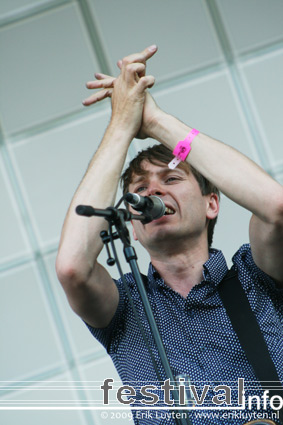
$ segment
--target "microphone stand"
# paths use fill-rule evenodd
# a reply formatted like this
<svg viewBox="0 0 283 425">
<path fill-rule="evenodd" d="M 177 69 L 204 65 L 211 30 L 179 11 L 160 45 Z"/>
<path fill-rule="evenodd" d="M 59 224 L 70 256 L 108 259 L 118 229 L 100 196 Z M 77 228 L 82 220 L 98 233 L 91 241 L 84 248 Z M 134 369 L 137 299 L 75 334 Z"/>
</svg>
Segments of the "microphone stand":
<svg viewBox="0 0 283 425">
<path fill-rule="evenodd" d="M 138 288 L 139 292 L 144 308 L 157 348 L 166 376 L 173 388 L 172 395 L 176 406 L 180 406 L 178 393 L 175 387 L 175 380 L 169 363 L 161 337 L 151 308 L 140 272 L 137 262 L 137 256 L 134 247 L 131 246 L 129 232 L 125 221 L 136 220 L 144 222 L 148 222 L 152 220 L 148 215 L 139 215 L 130 213 L 127 209 L 118 209 L 114 207 L 109 207 L 105 209 L 96 209 L 90 206 L 82 205 L 76 206 L 76 214 L 83 215 L 88 217 L 93 216 L 98 216 L 103 217 L 108 221 L 110 226 L 114 225 L 118 234 L 117 238 L 120 238 L 124 246 L 123 250 L 126 260 L 129 264 Z M 188 417 L 184 418 L 175 417 L 176 425 L 192 425 Z M 109 255 L 109 249 L 107 245 L 109 241 L 109 237 L 106 231 L 101 232 L 102 241 L 106 246 Z M 110 257 L 107 262 L 109 265 L 113 265 L 115 261 Z"/>
</svg>

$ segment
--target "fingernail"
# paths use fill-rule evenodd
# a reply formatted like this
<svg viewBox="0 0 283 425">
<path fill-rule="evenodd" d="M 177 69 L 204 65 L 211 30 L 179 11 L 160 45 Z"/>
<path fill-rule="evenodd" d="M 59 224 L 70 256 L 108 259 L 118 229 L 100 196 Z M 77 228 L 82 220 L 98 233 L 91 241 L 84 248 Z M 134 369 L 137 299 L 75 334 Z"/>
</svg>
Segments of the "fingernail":
<svg viewBox="0 0 283 425">
<path fill-rule="evenodd" d="M 157 50 L 157 45 L 150 45 L 152 46 L 148 47 L 148 50 L 152 52 Z"/>
</svg>

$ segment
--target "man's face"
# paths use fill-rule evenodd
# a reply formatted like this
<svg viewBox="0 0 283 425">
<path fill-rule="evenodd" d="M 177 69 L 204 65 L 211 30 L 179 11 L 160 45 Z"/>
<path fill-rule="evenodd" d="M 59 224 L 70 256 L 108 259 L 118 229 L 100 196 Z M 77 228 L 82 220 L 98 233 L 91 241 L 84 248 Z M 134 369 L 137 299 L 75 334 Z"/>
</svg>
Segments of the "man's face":
<svg viewBox="0 0 283 425">
<path fill-rule="evenodd" d="M 201 238 L 207 242 L 207 218 L 214 218 L 218 212 L 218 199 L 216 195 L 212 194 L 203 196 L 198 183 L 193 174 L 181 168 L 177 168 L 173 170 L 169 169 L 166 164 L 155 165 L 145 160 L 142 164 L 145 174 L 141 175 L 134 174 L 131 182 L 129 186 L 129 192 L 136 193 L 142 196 L 159 196 L 163 201 L 167 208 L 164 216 L 145 225 L 138 221 L 133 220 L 133 231 L 134 239 L 139 241 L 148 251 L 159 249 L 166 242 L 171 244 L 178 243 L 181 245 L 189 239 L 193 241 Z M 136 213 L 132 208 L 131 212 Z"/>
</svg>

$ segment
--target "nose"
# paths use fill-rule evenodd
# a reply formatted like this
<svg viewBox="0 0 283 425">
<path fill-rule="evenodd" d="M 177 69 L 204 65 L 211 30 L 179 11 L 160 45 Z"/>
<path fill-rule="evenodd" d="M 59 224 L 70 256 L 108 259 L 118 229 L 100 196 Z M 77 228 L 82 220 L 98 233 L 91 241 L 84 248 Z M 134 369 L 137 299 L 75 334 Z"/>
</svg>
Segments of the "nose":
<svg viewBox="0 0 283 425">
<path fill-rule="evenodd" d="M 153 195 L 157 196 L 161 196 L 165 195 L 164 189 L 162 187 L 160 183 L 156 181 L 154 181 L 150 183 L 148 187 L 148 196 L 153 196 Z"/>
</svg>

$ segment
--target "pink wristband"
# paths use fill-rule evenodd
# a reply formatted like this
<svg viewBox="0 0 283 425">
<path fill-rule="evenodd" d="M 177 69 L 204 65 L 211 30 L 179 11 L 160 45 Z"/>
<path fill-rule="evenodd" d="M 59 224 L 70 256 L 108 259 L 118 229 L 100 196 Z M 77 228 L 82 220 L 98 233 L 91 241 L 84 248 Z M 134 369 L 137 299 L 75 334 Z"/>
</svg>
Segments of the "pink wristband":
<svg viewBox="0 0 283 425">
<path fill-rule="evenodd" d="M 173 153 L 175 157 L 168 165 L 169 169 L 174 169 L 181 161 L 185 161 L 191 149 L 191 143 L 195 137 L 199 134 L 199 131 L 195 129 L 192 129 L 188 134 L 184 140 L 180 141 L 179 141 L 174 150 Z"/>
</svg>

